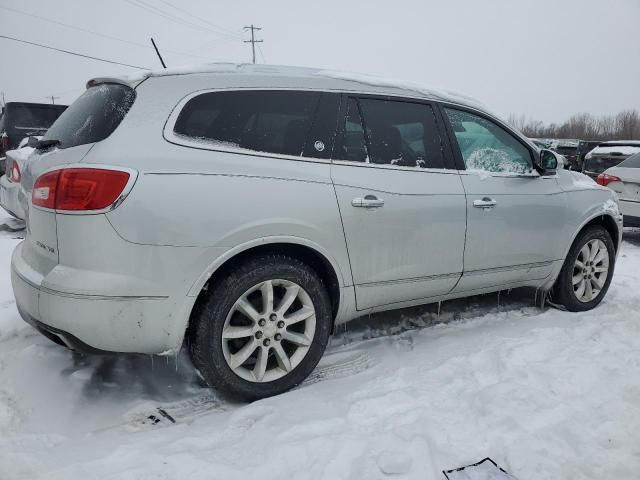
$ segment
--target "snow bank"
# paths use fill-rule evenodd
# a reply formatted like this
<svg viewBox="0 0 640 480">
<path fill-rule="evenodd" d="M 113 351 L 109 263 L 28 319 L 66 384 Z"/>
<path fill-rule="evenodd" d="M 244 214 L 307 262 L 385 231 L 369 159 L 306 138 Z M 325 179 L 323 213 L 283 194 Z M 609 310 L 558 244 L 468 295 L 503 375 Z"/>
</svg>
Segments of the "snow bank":
<svg viewBox="0 0 640 480">
<path fill-rule="evenodd" d="M 640 467 L 637 445 L 640 426 L 640 298 L 636 292 L 640 281 L 640 232 L 626 232 L 611 288 L 603 304 L 592 312 L 572 313 L 533 307 L 534 292 L 522 291 L 444 302 L 439 313 L 436 305 L 374 315 L 339 327 L 321 364 L 308 381 L 289 393 L 247 405 L 228 402 L 202 386 L 186 360 L 152 359 L 137 356 L 79 357 L 33 333 L 28 325 L 14 335 L 0 334 L 0 477 L 4 480 L 132 480 L 166 478 L 245 480 L 249 478 L 274 479 L 377 479 L 392 475 L 405 479 L 442 479 L 441 470 L 469 464 L 489 456 L 520 480 L 636 478 Z M 0 238 L 0 332 L 12 331 L 19 320 L 10 292 L 8 268 L 10 252 L 18 241 L 7 236 Z M 174 424 L 158 413 L 158 406 L 173 414 Z"/>
</svg>

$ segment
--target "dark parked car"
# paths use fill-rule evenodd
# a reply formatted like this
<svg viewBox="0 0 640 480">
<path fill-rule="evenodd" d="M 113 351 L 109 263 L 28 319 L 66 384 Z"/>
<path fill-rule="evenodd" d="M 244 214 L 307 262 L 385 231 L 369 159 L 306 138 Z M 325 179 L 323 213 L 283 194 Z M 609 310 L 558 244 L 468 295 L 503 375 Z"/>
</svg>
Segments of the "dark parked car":
<svg viewBox="0 0 640 480">
<path fill-rule="evenodd" d="M 7 151 L 17 148 L 21 140 L 26 137 L 31 136 L 43 135 L 46 131 L 64 111 L 68 106 L 62 105 L 16 102 L 7 102 L 0 115 L 0 175 L 5 173 L 5 159 Z"/>
<path fill-rule="evenodd" d="M 602 141 L 588 141 L 580 140 L 578 144 L 578 157 L 577 159 L 579 167 L 578 170 L 581 171 L 583 170 L 584 161 L 587 154 L 592 150 L 602 143 Z"/>
<path fill-rule="evenodd" d="M 581 170 L 580 166 L 578 162 L 578 148 L 579 144 L 578 140 L 559 140 L 556 145 L 557 146 L 550 148 L 553 150 L 564 157 L 565 157 L 568 163 L 569 164 L 564 167 L 573 170 Z"/>
<path fill-rule="evenodd" d="M 606 170 L 616 166 L 629 157 L 640 152 L 640 141 L 629 141 L 620 140 L 616 141 L 601 142 L 598 146 L 589 152 L 585 157 L 582 172 L 594 179 Z"/>
</svg>

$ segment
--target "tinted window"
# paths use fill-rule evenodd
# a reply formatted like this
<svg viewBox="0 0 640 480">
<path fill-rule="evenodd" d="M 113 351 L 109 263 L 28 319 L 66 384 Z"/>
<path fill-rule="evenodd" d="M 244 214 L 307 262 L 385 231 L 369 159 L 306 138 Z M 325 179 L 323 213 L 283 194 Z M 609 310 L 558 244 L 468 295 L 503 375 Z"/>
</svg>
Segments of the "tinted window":
<svg viewBox="0 0 640 480">
<path fill-rule="evenodd" d="M 37 105 L 19 104 L 14 104 L 10 106 L 10 114 L 12 127 L 16 129 L 39 129 L 44 130 L 50 127 L 60 115 L 64 108 L 52 106 L 50 107 Z"/>
<path fill-rule="evenodd" d="M 206 93 L 193 98 L 188 101 L 179 115 L 174 128 L 176 134 L 222 145 L 233 146 L 264 152 L 301 156 L 304 150 L 321 94 L 314 92 L 277 91 L 233 91 Z"/>
<path fill-rule="evenodd" d="M 65 148 L 97 142 L 105 139 L 115 130 L 129 110 L 135 99 L 135 92 L 129 87 L 118 84 L 101 84 L 88 89 L 58 118 L 42 139 L 60 141 L 59 148 Z"/>
<path fill-rule="evenodd" d="M 633 168 L 640 168 L 640 154 L 635 154 L 625 160 L 619 164 L 620 167 Z"/>
<path fill-rule="evenodd" d="M 431 106 L 406 102 L 371 99 L 359 99 L 360 110 L 356 99 L 350 99 L 348 105 L 343 146 L 343 159 L 357 161 L 369 161 L 370 163 L 427 168 L 444 168 L 443 148 L 434 113 Z M 366 128 L 366 132 L 362 129 L 363 124 Z"/>
<path fill-rule="evenodd" d="M 532 168 L 531 152 L 513 136 L 505 130 L 494 123 L 482 117 L 466 112 L 447 108 L 445 110 L 456 138 L 459 148 L 467 169 L 494 172 L 529 173 Z"/>
</svg>

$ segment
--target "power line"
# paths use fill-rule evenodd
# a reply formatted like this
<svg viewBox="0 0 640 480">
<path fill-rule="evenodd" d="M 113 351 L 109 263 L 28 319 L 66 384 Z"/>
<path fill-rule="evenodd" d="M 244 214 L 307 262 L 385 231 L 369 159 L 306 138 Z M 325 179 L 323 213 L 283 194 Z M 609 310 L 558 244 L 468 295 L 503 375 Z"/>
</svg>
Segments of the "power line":
<svg viewBox="0 0 640 480">
<path fill-rule="evenodd" d="M 246 26 L 245 25 L 244 30 L 251 30 L 251 40 L 247 40 L 243 42 L 246 43 L 251 43 L 252 45 L 252 52 L 253 64 L 256 64 L 255 45 L 257 43 L 261 43 L 264 41 L 262 40 L 256 40 L 255 37 L 254 33 L 257 29 L 259 32 L 262 28 L 257 27 L 252 24 L 250 25 L 252 26 Z"/>
<path fill-rule="evenodd" d="M 262 50 L 260 45 L 258 45 L 258 51 L 259 51 L 261 58 L 262 56 L 263 63 L 267 63 L 265 56 Z"/>
<path fill-rule="evenodd" d="M 211 29 L 177 17 L 143 0 L 124 0 L 128 3 L 150 13 L 152 13 L 175 23 L 195 29 L 209 34 L 213 33 L 213 34 L 225 36 L 226 35 Z"/>
<path fill-rule="evenodd" d="M 21 43 L 27 44 L 68 54 L 85 58 L 103 62 L 113 64 L 134 68 L 148 70 L 149 67 L 138 66 L 101 58 L 83 54 L 80 53 L 54 47 L 20 39 L 9 36 L 4 35 L 0 35 L 0 38 L 6 39 Z"/>
<path fill-rule="evenodd" d="M 136 46 L 147 49 L 153 49 L 150 46 L 136 42 L 123 39 L 94 31 L 80 27 L 33 14 L 15 9 L 10 7 L 0 6 L 0 8 L 15 13 L 31 17 L 50 23 L 62 26 L 104 38 Z M 165 49 L 164 52 L 187 56 L 195 58 L 207 59 L 209 58 L 198 55 L 194 55 L 184 52 L 174 51 Z"/>
<path fill-rule="evenodd" d="M 242 39 L 242 35 L 239 33 L 220 26 L 212 23 L 200 17 L 189 12 L 182 7 L 178 7 L 168 1 L 164 0 L 158 0 L 162 3 L 169 6 L 185 15 L 193 18 L 209 26 L 219 30 L 224 33 L 225 32 L 229 35 L 233 36 L 239 39 Z"/>
</svg>

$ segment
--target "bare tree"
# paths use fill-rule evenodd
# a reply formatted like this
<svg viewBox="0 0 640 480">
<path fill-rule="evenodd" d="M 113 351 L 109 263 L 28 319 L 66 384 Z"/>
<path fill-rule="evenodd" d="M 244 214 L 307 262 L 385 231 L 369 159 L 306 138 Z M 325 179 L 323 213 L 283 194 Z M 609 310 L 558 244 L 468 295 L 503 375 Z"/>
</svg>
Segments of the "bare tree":
<svg viewBox="0 0 640 480">
<path fill-rule="evenodd" d="M 614 139 L 635 140 L 640 139 L 640 113 L 634 109 L 623 111 L 614 116 L 608 115 L 596 117 L 588 113 L 573 114 L 568 120 L 561 124 L 552 123 L 547 125 L 540 121 L 532 119 L 528 119 L 523 115 L 517 115 L 513 114 L 509 116 L 509 123 L 529 137 L 536 138 L 568 138 L 588 140 L 610 140 Z"/>
</svg>

